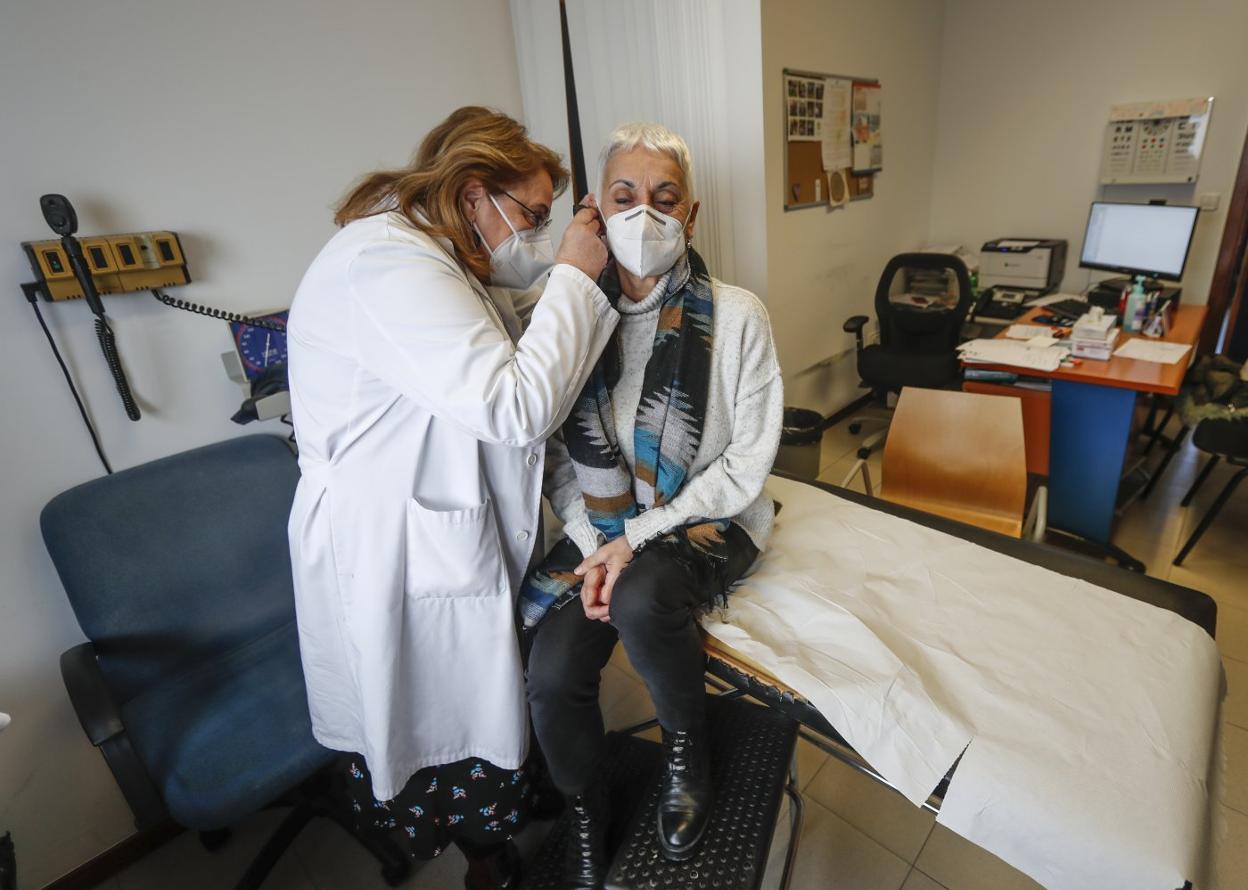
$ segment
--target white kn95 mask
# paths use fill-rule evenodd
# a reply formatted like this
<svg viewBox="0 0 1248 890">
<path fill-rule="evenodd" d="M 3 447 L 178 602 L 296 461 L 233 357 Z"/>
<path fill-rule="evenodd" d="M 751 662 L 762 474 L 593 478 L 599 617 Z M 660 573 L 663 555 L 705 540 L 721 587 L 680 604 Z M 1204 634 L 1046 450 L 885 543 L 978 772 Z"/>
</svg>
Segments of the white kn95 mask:
<svg viewBox="0 0 1248 890">
<path fill-rule="evenodd" d="M 606 236 L 611 251 L 618 264 L 642 279 L 664 274 L 678 261 L 686 249 L 684 223 L 645 204 L 616 213 L 606 220 Z"/>
<path fill-rule="evenodd" d="M 554 247 L 549 232 L 530 229 L 522 231 L 516 230 L 493 196 L 489 195 L 490 200 L 513 233 L 495 248 L 490 255 L 490 281 L 492 285 L 510 289 L 525 290 L 554 265 Z M 488 245 L 473 222 L 474 228 L 484 244 Z"/>
</svg>

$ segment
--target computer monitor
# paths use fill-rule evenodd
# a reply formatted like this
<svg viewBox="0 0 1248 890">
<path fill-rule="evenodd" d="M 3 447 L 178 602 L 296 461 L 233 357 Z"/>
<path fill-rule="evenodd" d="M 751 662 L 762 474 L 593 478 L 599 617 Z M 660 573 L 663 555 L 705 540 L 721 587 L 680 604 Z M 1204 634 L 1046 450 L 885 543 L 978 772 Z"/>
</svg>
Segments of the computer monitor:
<svg viewBox="0 0 1248 890">
<path fill-rule="evenodd" d="M 1092 202 L 1080 262 L 1083 267 L 1177 281 L 1182 278 L 1199 209 L 1193 206 Z"/>
</svg>

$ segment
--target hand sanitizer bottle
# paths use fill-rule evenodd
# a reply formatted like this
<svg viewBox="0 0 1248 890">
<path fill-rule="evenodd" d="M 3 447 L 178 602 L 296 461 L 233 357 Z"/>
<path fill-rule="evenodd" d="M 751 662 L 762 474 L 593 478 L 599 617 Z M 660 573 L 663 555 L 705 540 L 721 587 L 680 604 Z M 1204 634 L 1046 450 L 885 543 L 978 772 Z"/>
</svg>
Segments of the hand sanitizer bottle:
<svg viewBox="0 0 1248 890">
<path fill-rule="evenodd" d="M 1137 276 L 1132 291 L 1128 297 L 1123 320 L 1123 329 L 1130 333 L 1137 333 L 1142 330 L 1147 301 L 1143 285 L 1143 276 Z"/>
</svg>

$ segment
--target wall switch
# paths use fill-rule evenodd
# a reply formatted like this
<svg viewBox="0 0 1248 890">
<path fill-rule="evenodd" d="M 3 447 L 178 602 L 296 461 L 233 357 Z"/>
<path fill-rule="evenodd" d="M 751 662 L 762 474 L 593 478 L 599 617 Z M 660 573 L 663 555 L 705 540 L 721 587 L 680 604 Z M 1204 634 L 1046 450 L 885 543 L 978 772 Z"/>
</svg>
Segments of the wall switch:
<svg viewBox="0 0 1248 890">
<path fill-rule="evenodd" d="M 1209 192 L 1211 193 L 1203 193 L 1199 194 L 1197 203 L 1201 210 L 1209 212 L 1216 211 L 1219 205 L 1220 197 L 1219 193 Z"/>
</svg>

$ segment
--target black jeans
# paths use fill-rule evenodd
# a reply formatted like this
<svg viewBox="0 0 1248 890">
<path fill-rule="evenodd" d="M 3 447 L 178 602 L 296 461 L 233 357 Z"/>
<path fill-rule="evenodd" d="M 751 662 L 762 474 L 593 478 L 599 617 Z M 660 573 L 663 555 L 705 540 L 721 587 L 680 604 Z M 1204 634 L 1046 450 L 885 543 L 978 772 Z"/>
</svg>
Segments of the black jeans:
<svg viewBox="0 0 1248 890">
<path fill-rule="evenodd" d="M 695 730 L 705 718 L 704 655 L 695 616 L 749 569 L 759 552 L 747 534 L 733 523 L 726 532 L 728 559 L 714 559 L 683 540 L 655 542 L 639 552 L 617 580 L 610 604 L 610 623 L 587 619 L 579 601 L 549 613 L 536 629 L 529 656 L 527 687 L 534 729 L 555 785 L 565 795 L 581 794 L 590 784 L 605 754 L 605 733 L 599 702 L 600 677 L 618 640 L 622 641 L 629 659 L 648 688 L 661 725 L 669 731 Z"/>
</svg>

